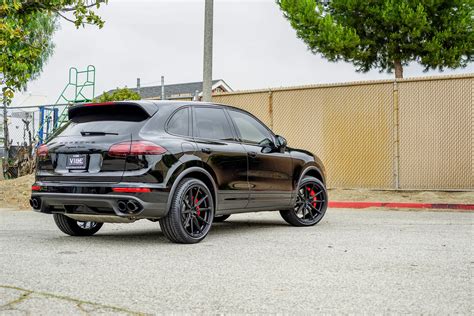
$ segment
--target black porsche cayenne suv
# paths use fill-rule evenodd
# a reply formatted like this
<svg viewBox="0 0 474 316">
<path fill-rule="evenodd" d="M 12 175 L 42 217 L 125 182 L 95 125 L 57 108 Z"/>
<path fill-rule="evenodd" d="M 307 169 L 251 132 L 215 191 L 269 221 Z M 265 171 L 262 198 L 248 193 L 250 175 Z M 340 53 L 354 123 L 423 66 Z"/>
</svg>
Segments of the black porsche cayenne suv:
<svg viewBox="0 0 474 316">
<path fill-rule="evenodd" d="M 72 236 L 87 236 L 96 233 L 105 222 L 126 223 L 142 219 L 158 221 L 165 236 L 175 243 L 195 243 L 201 241 L 208 233 L 213 222 L 226 220 L 233 213 L 278 210 L 285 221 L 294 226 L 311 226 L 323 219 L 328 203 L 323 164 L 316 156 L 306 151 L 287 147 L 286 139 L 276 135 L 254 116 L 240 109 L 225 105 L 197 102 L 157 101 L 123 101 L 117 102 L 80 104 L 68 108 L 69 122 L 59 129 L 51 140 L 37 148 L 37 171 L 30 204 L 36 211 L 52 214 L 59 229 Z"/>
</svg>

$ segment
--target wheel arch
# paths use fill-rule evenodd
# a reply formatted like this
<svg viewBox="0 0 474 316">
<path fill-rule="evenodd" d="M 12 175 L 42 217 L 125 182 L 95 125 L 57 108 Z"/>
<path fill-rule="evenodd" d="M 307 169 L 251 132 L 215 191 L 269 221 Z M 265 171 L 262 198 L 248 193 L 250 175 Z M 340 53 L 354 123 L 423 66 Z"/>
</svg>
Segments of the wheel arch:
<svg viewBox="0 0 474 316">
<path fill-rule="evenodd" d="M 214 207 L 217 211 L 217 205 L 218 201 L 217 196 L 217 187 L 216 182 L 212 174 L 207 170 L 203 166 L 191 166 L 187 167 L 183 170 L 177 175 L 172 183 L 166 206 L 166 209 L 169 210 L 173 196 L 180 181 L 185 178 L 190 177 L 198 179 L 205 183 L 211 192 L 213 199 Z"/>
<path fill-rule="evenodd" d="M 326 185 L 326 180 L 324 174 L 324 172 L 319 167 L 314 165 L 310 165 L 303 168 L 303 171 L 302 171 L 298 181 L 297 186 L 298 187 L 302 179 L 306 176 L 310 176 L 314 177 L 319 180 L 325 185 Z"/>
</svg>

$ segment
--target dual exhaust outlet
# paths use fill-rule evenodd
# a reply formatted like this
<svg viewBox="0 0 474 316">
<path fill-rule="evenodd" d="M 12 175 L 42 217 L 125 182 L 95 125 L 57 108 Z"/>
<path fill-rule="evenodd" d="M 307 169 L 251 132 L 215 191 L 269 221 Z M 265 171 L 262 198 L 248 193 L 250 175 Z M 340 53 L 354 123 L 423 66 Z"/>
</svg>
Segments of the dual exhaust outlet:
<svg viewBox="0 0 474 316">
<path fill-rule="evenodd" d="M 143 207 L 139 202 L 132 200 L 119 200 L 117 203 L 118 209 L 120 212 L 128 214 L 134 214 L 140 212 L 143 208 Z M 41 209 L 41 199 L 38 197 L 34 197 L 29 200 L 30 205 L 33 209 L 37 210 Z"/>
<path fill-rule="evenodd" d="M 36 197 L 29 199 L 29 203 L 32 208 L 36 210 L 39 210 L 41 207 L 41 199 Z"/>
<path fill-rule="evenodd" d="M 132 214 L 140 212 L 143 208 L 141 204 L 133 200 L 120 200 L 117 202 L 118 210 L 123 213 Z"/>
</svg>

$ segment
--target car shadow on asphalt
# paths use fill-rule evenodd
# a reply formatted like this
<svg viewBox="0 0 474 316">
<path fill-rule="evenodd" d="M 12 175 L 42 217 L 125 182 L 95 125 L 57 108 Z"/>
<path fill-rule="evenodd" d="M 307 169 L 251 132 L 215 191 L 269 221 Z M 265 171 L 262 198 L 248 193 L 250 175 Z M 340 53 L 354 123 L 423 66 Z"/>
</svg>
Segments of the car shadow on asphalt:
<svg viewBox="0 0 474 316">
<path fill-rule="evenodd" d="M 130 228 L 113 231 L 109 230 L 105 231 L 99 231 L 96 235 L 89 237 L 81 237 L 80 239 L 87 239 L 88 244 L 97 242 L 99 243 L 108 242 L 133 243 L 170 243 L 161 230 L 157 222 L 155 229 L 147 227 L 146 229 L 142 228 L 141 229 L 133 228 L 133 223 Z M 222 223 L 213 223 L 210 233 L 214 236 L 223 236 L 247 234 L 251 234 L 256 231 L 260 231 L 268 229 L 284 229 L 285 227 L 289 228 L 290 226 L 284 222 L 279 220 L 257 220 L 253 221 L 233 219 Z M 63 242 L 67 240 L 72 241 L 77 239 L 77 237 L 63 236 L 54 238 L 56 240 L 60 239 Z"/>
</svg>

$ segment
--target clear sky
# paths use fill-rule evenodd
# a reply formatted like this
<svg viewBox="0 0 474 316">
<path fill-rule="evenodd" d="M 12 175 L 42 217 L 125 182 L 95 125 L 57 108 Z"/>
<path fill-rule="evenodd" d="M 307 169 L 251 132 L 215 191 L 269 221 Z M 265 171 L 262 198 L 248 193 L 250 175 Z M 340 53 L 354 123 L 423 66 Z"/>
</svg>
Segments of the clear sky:
<svg viewBox="0 0 474 316">
<path fill-rule="evenodd" d="M 165 76 L 166 83 L 202 81 L 202 59 L 204 8 L 204 0 L 109 0 L 109 4 L 100 8 L 98 12 L 106 22 L 103 29 L 91 26 L 78 30 L 70 23 L 61 20 L 61 28 L 54 34 L 55 51 L 38 79 L 30 83 L 26 94 L 17 94 L 13 105 L 55 101 L 66 84 L 69 67 L 85 68 L 89 64 L 95 65 L 97 70 L 96 81 L 97 93 L 118 87 L 136 87 L 136 77 L 141 77 L 142 86 L 159 84 L 161 75 Z M 303 42 L 296 38 L 295 32 L 284 18 L 273 0 L 214 0 L 214 58 L 213 79 L 224 79 L 234 90 L 263 88 L 295 85 L 393 78 L 393 74 L 380 73 L 376 70 L 368 73 L 357 73 L 352 65 L 343 62 L 331 63 L 309 52 Z M 438 71 L 424 72 L 420 66 L 412 65 L 405 69 L 405 77 L 437 75 Z M 473 64 L 466 68 L 453 71 L 445 71 L 446 74 L 474 72 Z M 29 93 L 35 97 L 26 98 Z"/>
</svg>

